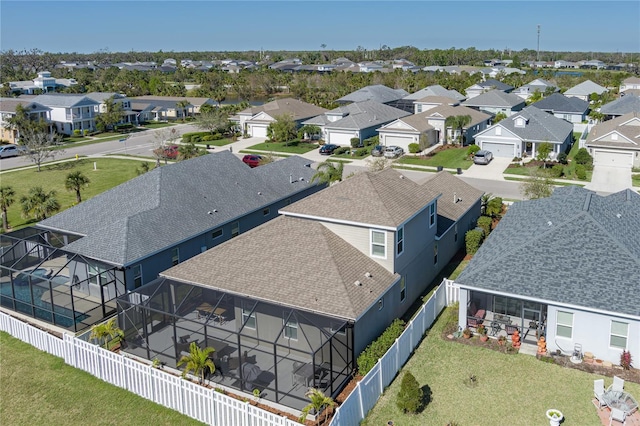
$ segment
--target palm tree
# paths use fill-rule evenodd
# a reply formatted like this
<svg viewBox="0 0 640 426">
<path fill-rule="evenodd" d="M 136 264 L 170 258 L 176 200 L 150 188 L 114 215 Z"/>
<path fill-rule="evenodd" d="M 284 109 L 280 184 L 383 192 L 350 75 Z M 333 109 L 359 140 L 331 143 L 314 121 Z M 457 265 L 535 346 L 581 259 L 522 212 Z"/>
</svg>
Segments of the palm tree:
<svg viewBox="0 0 640 426">
<path fill-rule="evenodd" d="M 54 189 L 46 193 L 42 187 L 32 187 L 29 191 L 29 195 L 21 197 L 22 212 L 24 217 L 32 217 L 37 221 L 44 220 L 51 214 L 58 211 L 60 209 L 60 205 L 56 198 L 56 192 Z"/>
<path fill-rule="evenodd" d="M 451 132 L 453 137 L 453 130 L 456 126 L 456 116 L 450 116 L 445 119 L 445 124 L 444 133 L 445 131 L 444 140 L 444 141 L 445 146 L 448 142 L 448 137 L 449 133 L 448 129 L 451 128 Z"/>
<path fill-rule="evenodd" d="M 307 416 L 312 409 L 317 413 L 320 413 L 325 406 L 330 407 L 334 407 L 336 404 L 334 400 L 330 397 L 325 395 L 320 389 L 311 388 L 306 392 L 305 397 L 309 398 L 310 402 L 307 406 L 302 409 L 301 414 L 299 421 L 302 423 L 304 423 Z M 327 419 L 327 410 L 325 410 L 323 416 L 323 422 Z"/>
<path fill-rule="evenodd" d="M 121 340 L 124 336 L 123 332 L 115 323 L 116 319 L 115 317 L 109 320 L 109 321 L 94 325 L 91 330 L 90 339 L 95 340 L 104 340 L 103 347 L 108 350 L 107 346 L 109 339 L 112 339 L 118 336 Z"/>
<path fill-rule="evenodd" d="M 9 226 L 8 222 L 7 209 L 14 203 L 15 199 L 15 192 L 11 186 L 0 186 L 0 209 L 2 213 L 2 224 L 4 231 L 7 231 Z"/>
<path fill-rule="evenodd" d="M 319 164 L 316 172 L 312 177 L 311 181 L 312 183 L 317 180 L 319 183 L 332 185 L 331 184 L 341 181 L 343 177 L 344 163 L 339 162 L 337 166 L 331 161 L 326 161 Z"/>
<path fill-rule="evenodd" d="M 205 378 L 205 374 L 208 369 L 211 373 L 215 371 L 215 365 L 209 355 L 215 351 L 215 349 L 211 347 L 207 347 L 203 349 L 199 348 L 196 342 L 191 342 L 189 355 L 183 355 L 178 362 L 177 365 L 179 367 L 184 364 L 186 364 L 185 369 L 181 377 L 185 377 L 190 371 L 193 371 L 195 375 L 199 375 L 199 383 L 203 384 Z"/>
<path fill-rule="evenodd" d="M 187 108 L 190 104 L 189 101 L 185 100 L 180 100 L 182 101 L 177 102 L 176 105 L 177 108 L 181 109 L 183 118 L 183 120 L 186 120 L 187 112 Z"/>
<path fill-rule="evenodd" d="M 473 118 L 469 115 L 458 115 L 460 116 L 456 116 L 455 124 L 459 134 L 459 144 L 463 146 L 464 140 L 463 129 L 471 123 L 472 119 Z"/>
<path fill-rule="evenodd" d="M 188 142 L 190 143 L 180 145 L 178 148 L 178 155 L 179 159 L 184 160 L 194 158 L 203 154 L 203 151 L 192 142 Z"/>
<path fill-rule="evenodd" d="M 84 175 L 81 171 L 70 172 L 66 177 L 65 184 L 65 188 L 70 191 L 75 191 L 77 203 L 79 203 L 82 201 L 81 196 L 81 188 L 84 186 L 89 184 L 90 182 L 89 178 Z"/>
</svg>

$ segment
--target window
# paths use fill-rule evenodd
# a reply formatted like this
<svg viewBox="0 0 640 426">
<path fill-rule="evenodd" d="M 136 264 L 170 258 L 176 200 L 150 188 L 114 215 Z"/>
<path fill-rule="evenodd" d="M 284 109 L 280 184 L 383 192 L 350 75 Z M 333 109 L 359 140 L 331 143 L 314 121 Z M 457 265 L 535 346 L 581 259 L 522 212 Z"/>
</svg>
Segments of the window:
<svg viewBox="0 0 640 426">
<path fill-rule="evenodd" d="M 457 242 L 458 236 L 458 226 L 457 222 L 454 226 L 454 242 Z"/>
<path fill-rule="evenodd" d="M 397 232 L 396 234 L 397 238 L 396 246 L 397 250 L 397 254 L 398 256 L 403 253 L 403 249 L 404 231 L 404 227 L 400 227 Z"/>
<path fill-rule="evenodd" d="M 263 208 L 263 216 L 268 216 L 270 214 L 270 210 L 269 208 L 265 208 L 264 210 Z"/>
<path fill-rule="evenodd" d="M 173 248 L 172 251 L 172 266 L 174 266 L 178 264 L 179 262 L 179 248 Z"/>
<path fill-rule="evenodd" d="M 383 299 L 379 299 L 378 304 L 378 309 L 381 310 L 383 309 L 384 303 Z"/>
<path fill-rule="evenodd" d="M 500 136 L 501 134 L 501 127 L 496 127 L 495 130 L 495 135 Z"/>
<path fill-rule="evenodd" d="M 283 319 L 284 327 L 284 337 L 289 339 L 296 340 L 297 340 L 298 326 L 297 318 L 296 320 L 293 316 L 289 316 L 289 321 L 286 321 L 286 319 Z"/>
<path fill-rule="evenodd" d="M 139 288 L 142 284 L 142 269 L 141 265 L 137 265 L 133 266 L 133 274 L 134 288 Z"/>
<path fill-rule="evenodd" d="M 618 135 L 617 133 L 613 133 L 612 135 L 611 133 L 611 138 L 613 141 L 617 141 L 618 139 Z"/>
<path fill-rule="evenodd" d="M 405 300 L 406 296 L 406 284 L 405 279 L 406 278 L 402 277 L 400 283 L 400 300 L 401 302 Z"/>
<path fill-rule="evenodd" d="M 221 237 L 223 234 L 223 229 L 221 228 L 217 228 L 219 229 L 214 230 L 212 234 L 212 238 L 215 239 Z"/>
<path fill-rule="evenodd" d="M 382 231 L 371 230 L 371 256 L 386 258 L 386 232 Z"/>
<path fill-rule="evenodd" d="M 242 309 L 242 323 L 245 324 L 245 328 L 256 329 L 256 319 L 255 312 L 252 312 L 252 310 L 247 308 L 243 306 Z"/>
<path fill-rule="evenodd" d="M 239 222 L 237 221 L 232 224 L 231 235 L 232 239 L 233 238 L 239 235 Z"/>
<path fill-rule="evenodd" d="M 628 323 L 621 322 L 617 321 L 611 321 L 610 346 L 615 348 L 626 349 L 627 347 L 628 327 Z"/>
<path fill-rule="evenodd" d="M 342 324 L 338 324 L 332 323 L 331 326 L 330 331 L 333 333 L 341 335 L 346 335 L 346 325 Z"/>
<path fill-rule="evenodd" d="M 436 207 L 435 203 L 431 203 L 429 207 L 429 223 L 430 227 L 434 226 L 436 222 Z"/>
<path fill-rule="evenodd" d="M 573 317 L 573 313 L 561 311 L 557 311 L 556 330 L 556 336 L 571 339 L 572 337 Z"/>
<path fill-rule="evenodd" d="M 95 265 L 88 265 L 88 272 L 89 280 L 90 284 L 100 285 L 106 282 L 104 275 L 103 277 L 103 272 L 99 266 Z"/>
<path fill-rule="evenodd" d="M 438 262 L 438 244 L 436 241 L 434 244 L 434 264 L 435 266 Z"/>
</svg>

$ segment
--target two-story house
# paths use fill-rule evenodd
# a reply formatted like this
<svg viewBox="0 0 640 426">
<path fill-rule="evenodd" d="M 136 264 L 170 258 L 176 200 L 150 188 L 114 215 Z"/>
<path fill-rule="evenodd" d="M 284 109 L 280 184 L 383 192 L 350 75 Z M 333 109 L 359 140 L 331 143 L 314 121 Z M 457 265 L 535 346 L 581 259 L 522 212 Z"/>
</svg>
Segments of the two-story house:
<svg viewBox="0 0 640 426">
<path fill-rule="evenodd" d="M 356 372 L 356 359 L 360 352 L 395 319 L 403 315 L 415 300 L 422 296 L 439 272 L 463 246 L 465 232 L 474 227 L 480 212 L 481 192 L 446 172 L 435 174 L 422 183 L 416 183 L 392 168 L 379 172 L 363 172 L 281 209 L 282 216 L 161 273 L 159 279 L 118 300 L 118 323 L 133 344 L 128 350 L 140 357 L 155 357 L 173 367 L 192 341 L 215 349 L 214 363 L 222 375 L 211 380 L 236 389 L 264 391 L 264 399 L 298 409 L 308 404 L 304 394 L 309 387 L 319 387 L 334 398 Z"/>
<path fill-rule="evenodd" d="M 10 124 L 11 118 L 15 117 L 17 109 L 19 105 L 28 113 L 30 119 L 50 123 L 50 113 L 51 109 L 45 106 L 29 100 L 18 99 L 14 98 L 0 98 L 0 140 L 18 144 L 20 137 L 18 129 L 12 128 Z"/>
<path fill-rule="evenodd" d="M 494 116 L 500 113 L 504 114 L 508 117 L 524 108 L 526 104 L 524 100 L 518 96 L 511 93 L 507 93 L 500 90 L 495 89 L 480 94 L 463 102 L 462 105 L 488 113 Z"/>
<path fill-rule="evenodd" d="M 32 101 L 50 108 L 50 121 L 55 125 L 57 132 L 68 135 L 72 135 L 76 129 L 81 132 L 88 131 L 92 131 L 96 129 L 96 124 L 95 119 L 97 114 L 94 109 L 101 104 L 85 95 L 70 94 L 50 93 L 36 96 Z"/>
<path fill-rule="evenodd" d="M 121 123 L 136 123 L 136 119 L 137 113 L 133 111 L 131 101 L 126 95 L 112 92 L 93 92 L 86 94 L 87 97 L 101 103 L 93 107 L 96 114 L 101 114 L 107 112 L 107 107 L 106 102 L 109 98 L 113 102 L 121 105 L 122 109 L 122 118 Z"/>
<path fill-rule="evenodd" d="M 499 90 L 506 93 L 510 93 L 514 88 L 514 87 L 495 79 L 487 79 L 477 83 L 465 89 L 465 92 L 467 96 L 467 100 L 473 98 L 481 94 L 491 90 Z"/>
<path fill-rule="evenodd" d="M 577 97 L 568 97 L 559 93 L 554 93 L 536 102 L 532 103 L 531 105 L 551 114 L 552 114 L 556 117 L 563 119 L 571 123 L 581 123 L 587 119 L 587 115 L 589 111 L 589 102 Z"/>
<path fill-rule="evenodd" d="M 67 79 L 65 78 L 59 79 L 52 77 L 50 71 L 42 71 L 37 73 L 37 77 L 32 80 L 20 81 L 15 81 L 6 83 L 12 93 L 19 94 L 34 94 L 54 92 L 60 88 L 65 88 L 77 85 L 77 81 L 74 79 Z"/>
<path fill-rule="evenodd" d="M 547 81 L 539 78 L 532 81 L 526 84 L 515 89 L 512 93 L 518 96 L 524 100 L 528 100 L 533 94 L 537 92 L 543 95 L 549 92 L 554 93 L 559 91 L 559 88 Z"/>
</svg>

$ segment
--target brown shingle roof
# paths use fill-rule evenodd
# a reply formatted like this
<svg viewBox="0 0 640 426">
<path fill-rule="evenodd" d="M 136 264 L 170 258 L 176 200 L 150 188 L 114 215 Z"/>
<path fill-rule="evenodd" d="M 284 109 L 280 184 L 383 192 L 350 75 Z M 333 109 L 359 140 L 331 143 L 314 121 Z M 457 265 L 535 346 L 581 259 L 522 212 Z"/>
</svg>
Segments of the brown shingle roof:
<svg viewBox="0 0 640 426">
<path fill-rule="evenodd" d="M 240 114 L 249 114 L 254 115 L 260 112 L 265 112 L 274 118 L 283 115 L 292 115 L 294 120 L 298 120 L 311 118 L 324 113 L 328 110 L 317 106 L 291 98 L 286 98 L 284 99 L 280 99 L 258 106 L 252 106 L 240 112 Z"/>
<path fill-rule="evenodd" d="M 640 112 L 631 112 L 613 119 L 603 122 L 593 127 L 590 131 L 587 137 L 587 145 L 592 146 L 606 146 L 626 148 L 635 150 L 640 149 Z M 626 138 L 616 141 L 604 141 L 598 139 L 614 131 Z M 629 122 L 633 124 L 624 124 Z"/>
<path fill-rule="evenodd" d="M 338 236 L 321 223 L 317 221 L 281 216 L 178 265 L 162 273 L 167 278 L 213 288 L 248 297 L 347 319 L 355 320 L 383 295 L 399 276 L 390 272 Z M 365 276 L 368 271 L 372 277 Z"/>
<path fill-rule="evenodd" d="M 366 172 L 360 173 L 326 189 L 312 195 L 282 209 L 280 213 L 316 217 L 328 220 L 345 221 L 391 228 L 396 228 L 439 196 L 439 193 L 431 188 L 418 184 L 404 176 L 395 169 L 386 169 L 379 172 Z"/>
<path fill-rule="evenodd" d="M 473 204 L 475 204 L 484 193 L 483 191 L 477 189 L 451 174 L 445 171 L 442 171 L 428 177 L 420 183 L 443 195 L 438 199 L 437 211 L 438 215 L 442 216 L 455 221 L 464 215 Z M 454 193 L 456 199 L 461 201 L 454 201 Z"/>
</svg>

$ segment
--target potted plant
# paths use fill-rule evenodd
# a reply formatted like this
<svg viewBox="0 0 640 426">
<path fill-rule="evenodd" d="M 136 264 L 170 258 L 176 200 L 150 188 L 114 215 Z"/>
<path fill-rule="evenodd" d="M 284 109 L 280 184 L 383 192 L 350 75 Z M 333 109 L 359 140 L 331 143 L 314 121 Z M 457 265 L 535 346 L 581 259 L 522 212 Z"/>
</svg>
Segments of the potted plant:
<svg viewBox="0 0 640 426">
<path fill-rule="evenodd" d="M 487 331 L 488 331 L 486 327 L 482 324 L 481 324 L 477 327 L 477 331 L 479 335 L 479 337 L 482 342 L 486 342 L 488 340 Z"/>
<path fill-rule="evenodd" d="M 507 340 L 506 337 L 507 336 L 502 335 L 498 337 L 497 342 L 498 340 L 498 345 L 503 346 L 505 345 Z"/>
<path fill-rule="evenodd" d="M 550 422 L 550 426 L 559 426 L 561 421 L 563 420 L 563 416 L 562 412 L 556 409 L 550 409 L 546 411 L 546 415 Z"/>
<path fill-rule="evenodd" d="M 468 327 L 463 330 L 462 334 L 465 339 L 469 339 L 472 335 L 472 332 Z"/>
</svg>

